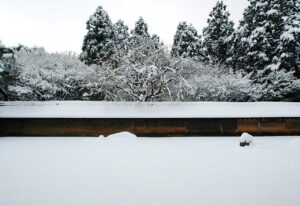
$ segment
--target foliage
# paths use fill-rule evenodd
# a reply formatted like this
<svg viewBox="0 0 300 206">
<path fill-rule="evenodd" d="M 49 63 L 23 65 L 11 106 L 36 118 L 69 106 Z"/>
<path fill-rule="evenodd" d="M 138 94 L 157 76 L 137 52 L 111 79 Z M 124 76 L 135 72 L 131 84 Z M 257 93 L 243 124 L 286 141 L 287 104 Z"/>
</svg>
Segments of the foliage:
<svg viewBox="0 0 300 206">
<path fill-rule="evenodd" d="M 40 50 L 36 50 L 30 51 L 22 50 L 15 52 L 16 63 L 18 64 L 19 74 L 17 84 L 9 86 L 8 90 L 10 94 L 16 100 L 74 100 L 95 99 L 102 100 L 102 94 L 101 87 L 97 82 L 97 75 L 96 71 L 82 63 L 73 53 L 65 53 L 61 54 L 57 53 L 52 54 L 48 53 L 42 49 Z"/>
<path fill-rule="evenodd" d="M 8 100 L 9 97 L 8 96 L 7 89 L 8 85 L 13 83 L 15 74 L 15 68 L 14 70 L 15 64 L 15 60 L 13 50 L 4 46 L 0 40 L 0 100 Z"/>
<path fill-rule="evenodd" d="M 132 33 L 133 38 L 134 37 L 138 36 L 141 37 L 150 37 L 148 30 L 148 26 L 144 19 L 141 16 L 136 23 L 134 28 L 131 33 Z"/>
<path fill-rule="evenodd" d="M 292 71 L 288 72 L 282 69 L 267 67 L 267 68 L 258 72 L 257 76 L 258 76 L 257 80 L 253 82 L 253 94 L 252 96 L 254 101 L 300 101 L 300 81 L 295 78 Z"/>
<path fill-rule="evenodd" d="M 86 24 L 86 28 L 88 32 L 84 38 L 82 49 L 82 53 L 80 57 L 81 60 L 88 65 L 95 64 L 100 65 L 104 62 L 109 59 L 112 54 L 114 46 L 114 40 L 115 36 L 114 31 L 114 27 L 106 11 L 100 6 L 99 6 L 96 11 L 89 19 Z"/>
<path fill-rule="evenodd" d="M 102 71 L 101 76 L 102 76 L 101 83 L 105 88 L 106 100 L 117 101 L 160 101 L 165 95 L 167 91 L 168 83 L 172 80 L 172 76 L 174 73 L 168 66 L 170 59 L 163 46 L 159 50 L 156 38 L 143 37 L 135 38 L 135 43 L 127 45 L 126 52 L 120 50 L 112 57 L 118 62 L 118 66 L 112 70 L 107 67 L 102 67 L 101 70 Z"/>
<path fill-rule="evenodd" d="M 227 9 L 226 5 L 224 5 L 223 1 L 218 1 L 216 5 L 213 9 L 209 16 L 208 22 L 208 26 L 203 30 L 203 38 L 204 36 L 203 44 L 204 50 L 207 57 L 210 63 L 218 64 L 218 63 L 222 64 L 226 64 L 226 60 L 231 56 L 229 52 L 231 48 L 232 42 L 232 36 L 234 32 L 234 26 L 233 22 L 228 19 L 230 15 Z"/>
<path fill-rule="evenodd" d="M 119 44 L 123 42 L 124 41 L 126 41 L 129 37 L 128 26 L 126 26 L 122 20 L 118 20 L 114 25 L 115 36 L 115 40 L 116 44 Z"/>
<path fill-rule="evenodd" d="M 277 51 L 280 53 L 279 62 L 280 63 L 279 68 L 287 70 L 294 72 L 296 77 L 300 78 L 300 0 L 282 0 L 279 5 L 279 8 L 282 13 L 283 17 L 283 28 L 284 26 L 283 32 L 280 37 L 279 47 L 277 47 Z"/>
<path fill-rule="evenodd" d="M 208 19 L 208 25 L 203 32 L 203 39 L 193 25 L 182 22 L 178 25 L 171 51 L 163 44 L 158 35 L 150 35 L 147 24 L 141 16 L 138 20 L 130 34 L 128 28 L 122 20 L 112 23 L 106 11 L 100 6 L 87 22 L 87 33 L 84 39 L 82 51 L 79 57 L 72 53 L 47 53 L 43 48 L 29 48 L 22 45 L 10 50 L 0 43 L 0 99 L 21 100 L 92 100 L 125 101 L 225 101 L 233 102 L 248 101 L 300 101 L 300 14 L 300 0 L 249 0 L 249 6 L 245 9 L 243 18 L 235 32 L 225 4 L 221 1 L 217 2 Z"/>
<path fill-rule="evenodd" d="M 174 37 L 174 41 L 171 52 L 171 56 L 173 57 L 192 58 L 196 57 L 196 58 L 200 56 L 201 42 L 201 36 L 199 36 L 197 30 L 190 23 L 189 26 L 186 22 L 182 22 L 178 25 L 176 33 Z"/>
<path fill-rule="evenodd" d="M 254 72 L 253 78 L 259 78 L 255 75 L 260 71 L 264 70 L 268 67 L 278 68 L 284 70 L 293 71 L 295 75 L 299 77 L 299 53 L 300 55 L 299 39 L 300 33 L 299 0 L 275 0 L 271 1 L 265 0 L 251 0 L 250 4 L 244 13 L 244 17 L 240 24 L 236 37 L 233 57 L 235 69 L 242 69 L 248 72 Z"/>
</svg>

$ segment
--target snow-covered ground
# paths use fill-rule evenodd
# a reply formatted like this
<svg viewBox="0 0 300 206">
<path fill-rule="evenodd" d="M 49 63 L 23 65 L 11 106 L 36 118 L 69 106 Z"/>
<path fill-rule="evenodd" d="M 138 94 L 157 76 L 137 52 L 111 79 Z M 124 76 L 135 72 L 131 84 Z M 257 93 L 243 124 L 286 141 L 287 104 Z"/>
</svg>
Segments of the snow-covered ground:
<svg viewBox="0 0 300 206">
<path fill-rule="evenodd" d="M 90 101 L 86 102 L 82 101 L 65 101 L 61 102 L 57 101 L 39 102 L 25 102 L 0 102 L 0 117 L 15 118 L 33 118 L 37 117 L 44 118 L 96 118 L 239 118 L 272 117 L 300 117 L 300 103 L 282 102 L 265 102 L 239 103 L 217 102 L 96 102 Z"/>
<path fill-rule="evenodd" d="M 180 138 L 137 138 L 133 136 L 117 135 L 110 138 L 15 138 L 9 137 L 0 139 L 0 206 L 7 206 L 121 206 L 197 206 L 202 205 L 227 206 L 300 206 L 300 137 L 263 137 L 255 138 L 255 146 L 240 148 L 238 137 Z"/>
</svg>

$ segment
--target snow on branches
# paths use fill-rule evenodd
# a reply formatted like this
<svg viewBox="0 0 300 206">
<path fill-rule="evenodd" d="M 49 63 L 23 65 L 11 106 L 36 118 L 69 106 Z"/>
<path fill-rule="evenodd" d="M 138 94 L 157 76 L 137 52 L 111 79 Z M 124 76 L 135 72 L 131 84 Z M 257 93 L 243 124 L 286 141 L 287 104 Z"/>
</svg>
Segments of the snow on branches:
<svg viewBox="0 0 300 206">
<path fill-rule="evenodd" d="M 70 100 L 91 99 L 96 98 L 101 99 L 101 88 L 97 83 L 97 76 L 95 70 L 88 67 L 78 59 L 78 57 L 71 53 L 65 53 L 61 54 L 57 53 L 48 53 L 41 49 L 24 50 L 23 49 L 15 52 L 16 63 L 18 66 L 18 70 L 19 74 L 17 83 L 14 85 L 10 85 L 8 89 L 9 93 L 15 98 L 19 100 Z"/>
</svg>

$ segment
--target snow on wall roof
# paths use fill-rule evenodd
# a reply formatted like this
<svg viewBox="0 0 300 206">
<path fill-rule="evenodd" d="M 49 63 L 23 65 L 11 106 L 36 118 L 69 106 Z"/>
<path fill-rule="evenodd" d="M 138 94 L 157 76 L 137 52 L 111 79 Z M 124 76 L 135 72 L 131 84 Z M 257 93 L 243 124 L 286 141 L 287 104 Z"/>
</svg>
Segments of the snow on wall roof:
<svg viewBox="0 0 300 206">
<path fill-rule="evenodd" d="M 53 101 L 49 102 L 0 102 L 0 118 L 245 118 L 290 117 L 300 117 L 300 103 L 281 103 L 269 102 L 247 103 L 235 103 L 213 102 L 153 102 L 149 103 L 131 102 L 90 102 L 74 101 L 60 102 Z"/>
</svg>

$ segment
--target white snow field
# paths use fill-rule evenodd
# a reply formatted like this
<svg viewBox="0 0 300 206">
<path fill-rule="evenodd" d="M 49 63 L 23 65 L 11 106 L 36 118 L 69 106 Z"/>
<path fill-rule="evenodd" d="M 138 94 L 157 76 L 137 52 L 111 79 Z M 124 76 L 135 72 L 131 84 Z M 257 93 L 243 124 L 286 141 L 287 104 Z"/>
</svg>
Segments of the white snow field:
<svg viewBox="0 0 300 206">
<path fill-rule="evenodd" d="M 107 138 L 60 138 L 6 137 L 0 138 L 0 206 L 7 206 L 160 206 L 294 206 L 300 206 L 300 137 L 254 137 L 255 144 L 249 147 L 239 148 L 239 137 L 217 137 L 151 138 L 139 138 L 124 132 Z"/>
<path fill-rule="evenodd" d="M 300 117 L 300 103 L 266 102 L 239 103 L 213 102 L 95 102 L 73 101 L 67 101 L 59 102 L 55 101 L 39 102 L 27 102 L 0 102 L 0 117 L 7 118 L 90 118 L 233 118 L 284 117 Z"/>
</svg>

